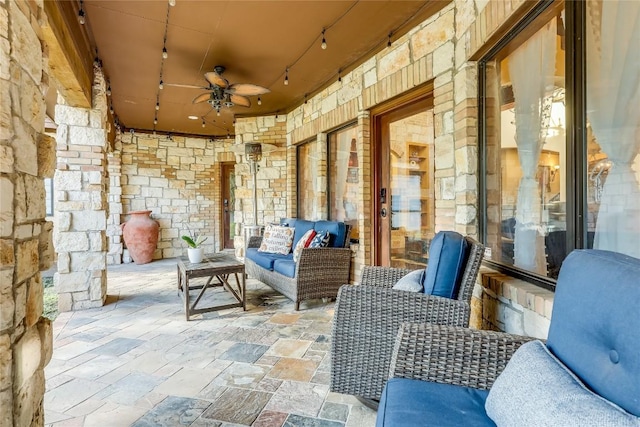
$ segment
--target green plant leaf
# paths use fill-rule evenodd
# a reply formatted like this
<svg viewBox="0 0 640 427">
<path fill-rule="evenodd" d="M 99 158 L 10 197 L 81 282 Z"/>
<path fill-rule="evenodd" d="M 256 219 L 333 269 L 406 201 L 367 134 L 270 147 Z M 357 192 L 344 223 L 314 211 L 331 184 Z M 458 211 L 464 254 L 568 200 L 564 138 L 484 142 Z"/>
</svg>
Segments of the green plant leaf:
<svg viewBox="0 0 640 427">
<path fill-rule="evenodd" d="M 189 246 L 193 248 L 197 248 L 199 246 L 193 240 L 191 237 L 185 235 L 181 237 Z"/>
</svg>

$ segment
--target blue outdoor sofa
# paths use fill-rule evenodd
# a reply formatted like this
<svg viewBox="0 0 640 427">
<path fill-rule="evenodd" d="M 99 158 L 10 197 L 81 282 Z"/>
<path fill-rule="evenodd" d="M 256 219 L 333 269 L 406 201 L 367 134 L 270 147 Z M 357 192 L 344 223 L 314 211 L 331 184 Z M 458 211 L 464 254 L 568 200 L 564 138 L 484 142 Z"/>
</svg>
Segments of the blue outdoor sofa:
<svg viewBox="0 0 640 427">
<path fill-rule="evenodd" d="M 251 237 L 248 243 L 245 256 L 245 270 L 248 275 L 266 284 L 295 302 L 295 309 L 299 310 L 300 302 L 304 300 L 323 298 L 336 298 L 340 286 L 349 283 L 351 252 L 349 248 L 349 227 L 342 222 L 332 221 L 310 221 L 301 219 L 290 218 L 281 220 L 281 225 L 286 225 L 294 228 L 293 249 L 304 234 L 309 230 L 328 231 L 330 236 L 327 248 L 303 248 L 298 263 L 294 261 L 292 252 L 284 255 L 262 252 L 258 250 L 262 241 L 262 236 Z"/>
</svg>

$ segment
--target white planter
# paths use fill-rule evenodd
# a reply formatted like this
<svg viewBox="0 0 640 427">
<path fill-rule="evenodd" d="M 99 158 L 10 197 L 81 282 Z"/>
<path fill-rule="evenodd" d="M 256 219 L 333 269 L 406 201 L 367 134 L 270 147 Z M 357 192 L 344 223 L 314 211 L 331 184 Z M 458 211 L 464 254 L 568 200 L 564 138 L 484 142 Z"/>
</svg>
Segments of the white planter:
<svg viewBox="0 0 640 427">
<path fill-rule="evenodd" d="M 203 248 L 188 248 L 188 253 L 189 261 L 192 263 L 199 263 L 202 261 L 203 255 Z"/>
</svg>

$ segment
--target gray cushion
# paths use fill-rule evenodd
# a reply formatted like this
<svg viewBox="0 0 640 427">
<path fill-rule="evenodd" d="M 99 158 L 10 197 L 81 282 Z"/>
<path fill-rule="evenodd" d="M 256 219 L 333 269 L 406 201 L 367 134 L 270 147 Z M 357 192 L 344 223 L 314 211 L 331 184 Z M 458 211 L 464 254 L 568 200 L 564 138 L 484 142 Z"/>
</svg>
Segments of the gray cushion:
<svg viewBox="0 0 640 427">
<path fill-rule="evenodd" d="M 423 292 L 423 278 L 425 269 L 413 271 L 402 277 L 393 287 L 393 289 L 414 292 Z"/>
<path fill-rule="evenodd" d="M 490 391 L 485 404 L 486 413 L 499 426 L 615 426 L 640 426 L 640 419 L 626 412 L 616 405 L 592 392 L 548 350 L 541 341 L 531 341 L 520 347 L 513 356 L 502 373 L 497 379 Z"/>
</svg>

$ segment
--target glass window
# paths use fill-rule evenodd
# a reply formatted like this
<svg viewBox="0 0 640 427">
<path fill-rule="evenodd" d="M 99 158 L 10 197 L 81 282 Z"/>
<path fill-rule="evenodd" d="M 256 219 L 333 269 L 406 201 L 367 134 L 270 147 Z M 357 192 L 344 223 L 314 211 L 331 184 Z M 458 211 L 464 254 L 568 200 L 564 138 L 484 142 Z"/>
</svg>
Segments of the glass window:
<svg viewBox="0 0 640 427">
<path fill-rule="evenodd" d="M 551 14 L 543 14 L 522 35 L 485 62 L 486 72 L 486 137 L 487 245 L 492 249 L 489 259 L 540 275 L 555 278 L 566 253 L 566 159 L 564 50 L 562 10 L 558 10 Z"/>
<path fill-rule="evenodd" d="M 326 168 L 324 167 L 325 161 L 319 150 L 319 144 L 314 140 L 299 145 L 297 149 L 297 160 L 298 210 L 297 217 L 311 220 L 315 220 L 324 218 L 326 214 L 326 181 L 322 177 Z"/>
<path fill-rule="evenodd" d="M 563 5 L 555 2 L 545 9 L 544 4 L 533 12 L 536 18 L 527 21 L 480 62 L 480 88 L 484 114 L 480 130 L 484 166 L 483 187 L 485 193 L 484 238 L 491 251 L 489 259 L 517 275 L 523 272 L 535 282 L 541 276 L 555 279 L 566 255 L 575 248 L 593 248 L 613 251 L 640 258 L 640 56 L 636 53 L 640 40 L 640 2 L 587 0 L 587 2 L 566 2 L 569 31 L 565 32 L 565 13 Z M 565 97 L 565 80 L 571 82 L 567 89 L 574 89 L 570 97 Z"/>
<path fill-rule="evenodd" d="M 358 220 L 358 197 L 360 161 L 358 157 L 356 125 L 352 125 L 332 133 L 328 136 L 329 156 L 329 192 L 330 196 L 329 207 L 329 219 L 338 221 L 342 221 L 351 226 L 351 238 L 359 239 Z"/>
<path fill-rule="evenodd" d="M 587 2 L 586 34 L 587 52 L 586 56 L 587 94 L 587 149 L 587 243 L 588 247 L 613 251 L 640 258 L 640 56 L 637 51 L 640 44 L 640 3 L 636 1 L 591 1 Z"/>
</svg>

